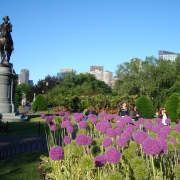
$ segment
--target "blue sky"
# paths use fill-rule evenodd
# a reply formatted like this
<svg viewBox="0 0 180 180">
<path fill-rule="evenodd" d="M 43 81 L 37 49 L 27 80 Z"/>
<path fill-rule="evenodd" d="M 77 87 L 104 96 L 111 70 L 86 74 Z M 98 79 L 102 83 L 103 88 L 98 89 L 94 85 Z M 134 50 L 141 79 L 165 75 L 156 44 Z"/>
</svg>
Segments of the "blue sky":
<svg viewBox="0 0 180 180">
<path fill-rule="evenodd" d="M 153 56 L 158 57 L 158 50 L 165 50 L 180 53 L 180 25 L 179 21 L 180 13 L 179 9 L 180 5 L 180 0 L 1 0 L 1 5 L 0 18 L 2 19 L 6 15 L 8 15 L 13 26 L 12 36 L 15 48 L 10 61 L 18 75 L 22 69 L 29 69 L 30 73 L 30 78 L 36 84 L 39 79 L 44 79 L 48 74 L 55 77 L 61 68 L 72 68 L 77 71 L 77 74 L 84 72 L 89 71 L 91 65 L 104 66 L 104 69 L 113 72 L 114 77 L 118 65 L 124 62 L 129 62 L 131 57 L 136 57 L 144 60 L 146 56 Z M 1 20 L 0 23 L 4 22 Z"/>
</svg>

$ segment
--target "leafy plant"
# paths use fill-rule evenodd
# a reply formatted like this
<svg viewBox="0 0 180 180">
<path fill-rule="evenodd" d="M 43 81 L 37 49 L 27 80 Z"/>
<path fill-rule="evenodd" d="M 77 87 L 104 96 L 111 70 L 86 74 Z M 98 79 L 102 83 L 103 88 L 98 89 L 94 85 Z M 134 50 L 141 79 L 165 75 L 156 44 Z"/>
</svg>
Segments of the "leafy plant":
<svg viewBox="0 0 180 180">
<path fill-rule="evenodd" d="M 155 114 L 155 108 L 154 108 L 152 103 L 149 98 L 144 95 L 142 96 L 140 96 L 136 101 L 136 105 L 140 113 L 140 116 L 143 117 L 148 118 L 152 118 Z"/>
<path fill-rule="evenodd" d="M 34 102 L 32 107 L 33 111 L 43 111 L 47 109 L 47 106 L 45 97 L 43 95 L 39 94 L 36 98 Z"/>
</svg>

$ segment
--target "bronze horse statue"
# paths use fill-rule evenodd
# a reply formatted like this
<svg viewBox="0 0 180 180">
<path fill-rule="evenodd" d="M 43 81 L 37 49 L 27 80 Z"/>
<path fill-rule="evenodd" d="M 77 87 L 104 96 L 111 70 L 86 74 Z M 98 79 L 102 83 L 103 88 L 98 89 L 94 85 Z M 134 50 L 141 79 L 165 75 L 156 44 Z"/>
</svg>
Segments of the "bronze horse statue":
<svg viewBox="0 0 180 180">
<path fill-rule="evenodd" d="M 10 20 L 8 16 L 5 16 L 3 19 L 4 21 L 5 22 L 0 25 L 0 33 L 1 31 L 0 38 L 0 48 L 1 64 L 2 62 L 3 64 L 6 59 L 7 63 L 9 63 L 12 51 L 14 50 L 13 45 L 12 36 L 11 38 L 12 27 L 11 23 L 7 22 Z"/>
</svg>

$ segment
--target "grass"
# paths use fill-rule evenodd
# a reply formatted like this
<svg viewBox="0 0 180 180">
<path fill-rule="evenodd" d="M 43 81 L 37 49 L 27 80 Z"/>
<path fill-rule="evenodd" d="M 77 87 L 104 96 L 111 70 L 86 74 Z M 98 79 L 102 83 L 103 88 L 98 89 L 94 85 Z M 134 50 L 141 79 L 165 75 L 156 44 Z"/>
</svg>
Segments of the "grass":
<svg viewBox="0 0 180 180">
<path fill-rule="evenodd" d="M 10 129 L 7 133 L 7 131 L 0 131 L 0 136 L 32 136 L 45 135 L 44 122 L 46 121 L 39 116 L 42 114 L 30 114 L 29 117 L 30 117 L 30 121 L 24 122 L 9 122 L 8 121 L 8 125 Z M 5 123 L 2 124 L 7 125 L 7 123 L 3 122 Z"/>
<path fill-rule="evenodd" d="M 39 180 L 40 178 L 40 174 L 38 168 L 38 158 L 42 155 L 48 156 L 48 152 L 46 151 L 34 151 L 36 152 L 32 152 L 14 156 L 10 158 L 8 158 L 0 162 L 0 179 L 3 180 Z"/>
</svg>

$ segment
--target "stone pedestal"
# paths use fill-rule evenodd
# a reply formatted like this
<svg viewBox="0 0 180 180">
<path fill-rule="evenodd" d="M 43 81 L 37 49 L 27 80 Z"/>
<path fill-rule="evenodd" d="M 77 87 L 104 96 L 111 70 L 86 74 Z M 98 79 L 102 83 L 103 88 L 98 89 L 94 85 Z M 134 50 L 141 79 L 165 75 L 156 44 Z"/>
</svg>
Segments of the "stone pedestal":
<svg viewBox="0 0 180 180">
<path fill-rule="evenodd" d="M 15 104 L 14 101 L 14 93 L 15 95 L 14 86 L 15 88 L 14 83 L 16 79 L 16 74 L 13 68 L 13 65 L 11 64 L 0 64 L 0 112 L 2 115 L 2 119 L 1 121 L 17 122 L 21 121 L 22 117 L 22 115 L 19 115 Z"/>
</svg>

